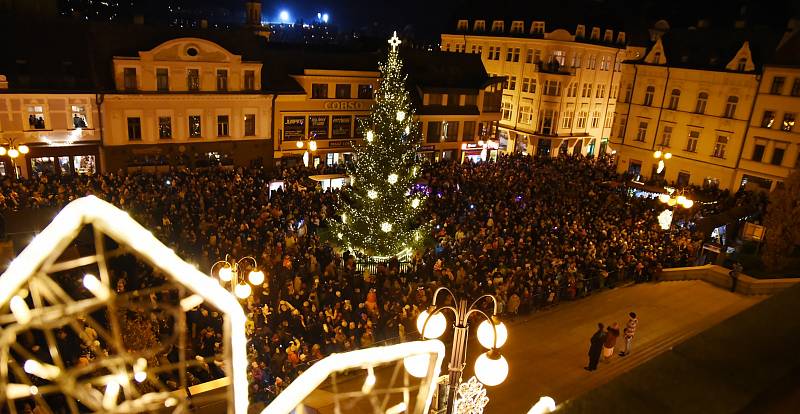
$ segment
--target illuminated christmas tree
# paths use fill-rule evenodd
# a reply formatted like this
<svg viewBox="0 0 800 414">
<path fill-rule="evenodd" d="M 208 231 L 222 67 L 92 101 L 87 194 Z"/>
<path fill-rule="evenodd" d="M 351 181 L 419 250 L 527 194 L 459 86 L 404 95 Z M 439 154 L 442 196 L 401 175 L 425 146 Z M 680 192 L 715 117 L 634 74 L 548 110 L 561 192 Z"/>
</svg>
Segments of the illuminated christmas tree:
<svg viewBox="0 0 800 414">
<path fill-rule="evenodd" d="M 413 119 L 413 111 L 405 84 L 406 78 L 402 71 L 402 62 L 397 52 L 400 41 L 395 34 L 389 41 L 390 47 L 387 60 L 380 65 L 381 79 L 370 114 L 360 127 L 364 130 L 364 143 L 354 147 L 354 163 L 347 167 L 351 181 L 350 186 L 342 191 L 338 212 L 340 220 L 330 222 L 332 240 L 342 248 L 353 250 L 364 256 L 385 257 L 407 254 L 422 243 L 424 231 L 418 224 L 417 215 L 424 201 L 424 195 L 410 193 L 421 171 L 416 159 L 419 138 L 419 131 Z"/>
</svg>

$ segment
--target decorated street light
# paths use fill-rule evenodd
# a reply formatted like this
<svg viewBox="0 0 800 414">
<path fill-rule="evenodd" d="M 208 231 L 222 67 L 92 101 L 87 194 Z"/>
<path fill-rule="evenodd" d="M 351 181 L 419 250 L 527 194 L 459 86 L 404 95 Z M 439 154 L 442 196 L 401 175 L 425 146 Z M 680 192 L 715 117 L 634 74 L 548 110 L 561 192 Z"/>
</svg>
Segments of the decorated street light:
<svg viewBox="0 0 800 414">
<path fill-rule="evenodd" d="M 216 270 L 216 276 L 222 285 L 229 283 L 230 291 L 240 299 L 245 299 L 251 295 L 252 291 L 250 284 L 254 286 L 262 284 L 265 279 L 264 273 L 258 269 L 256 260 L 251 256 L 247 256 L 235 261 L 230 255 L 226 255 L 225 259 L 214 263 L 211 268 L 211 275 L 214 276 Z M 247 262 L 253 263 L 251 267 L 245 268 Z M 244 272 L 249 269 L 247 273 Z"/>
<path fill-rule="evenodd" d="M 656 150 L 653 154 L 654 158 L 659 160 L 658 163 L 657 173 L 660 174 L 662 173 L 665 167 L 665 160 L 669 160 L 673 155 L 669 152 L 665 152 L 661 150 Z"/>
<path fill-rule="evenodd" d="M 29 147 L 23 144 L 19 145 L 16 145 L 14 139 L 6 139 L 6 143 L 0 147 L 0 156 L 7 156 L 11 159 L 13 167 L 15 171 L 15 178 L 16 176 L 16 160 L 20 155 L 24 155 L 29 153 Z"/>
<path fill-rule="evenodd" d="M 475 375 L 480 382 L 488 386 L 493 386 L 502 383 L 507 376 L 509 367 L 507 360 L 499 353 L 499 348 L 506 342 L 508 335 L 507 327 L 497 318 L 497 299 L 491 295 L 483 295 L 468 306 L 468 302 L 464 299 L 458 300 L 451 290 L 441 286 L 435 291 L 431 306 L 419 314 L 416 323 L 417 327 L 424 338 L 431 339 L 439 337 L 446 331 L 447 321 L 443 313 L 444 310 L 452 311 L 454 318 L 454 331 L 451 356 L 449 366 L 449 375 L 447 409 L 447 414 L 453 414 L 454 402 L 464 368 L 467 346 L 469 322 L 470 316 L 479 315 L 484 318 L 477 330 L 477 336 L 479 343 L 489 350 L 477 358 L 474 367 Z M 492 300 L 494 304 L 492 315 L 488 315 L 483 311 L 476 307 L 478 303 L 487 298 Z M 420 361 L 408 360 L 404 361 L 406 368 L 413 376 L 415 372 L 423 372 L 417 365 L 427 364 L 420 359 Z M 448 293 L 456 306 L 445 305 L 441 306 L 436 305 L 438 296 L 441 291 Z"/>
</svg>

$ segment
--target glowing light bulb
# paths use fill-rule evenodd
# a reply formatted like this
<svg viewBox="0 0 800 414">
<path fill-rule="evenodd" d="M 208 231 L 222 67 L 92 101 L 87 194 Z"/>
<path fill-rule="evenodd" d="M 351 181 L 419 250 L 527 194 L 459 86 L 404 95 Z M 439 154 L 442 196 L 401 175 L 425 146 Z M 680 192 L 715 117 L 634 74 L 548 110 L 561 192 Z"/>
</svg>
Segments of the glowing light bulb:
<svg viewBox="0 0 800 414">
<path fill-rule="evenodd" d="M 317 142 L 313 140 L 309 142 L 309 149 L 312 151 L 316 151 L 317 149 Z"/>
<path fill-rule="evenodd" d="M 224 282 L 228 282 L 232 280 L 233 272 L 232 267 L 228 265 L 225 265 L 219 269 L 218 274 L 219 279 Z"/>
<path fill-rule="evenodd" d="M 488 351 L 480 355 L 477 359 L 474 366 L 475 375 L 479 381 L 485 385 L 490 386 L 498 385 L 504 381 L 508 374 L 509 365 L 506 359 L 496 351 Z"/>
<path fill-rule="evenodd" d="M 110 296 L 110 292 L 94 275 L 90 274 L 86 274 L 83 279 L 83 286 L 98 298 L 102 300 L 107 300 Z"/>
<path fill-rule="evenodd" d="M 347 215 L 343 213 L 341 216 L 342 223 L 345 224 L 347 223 Z"/>
<path fill-rule="evenodd" d="M 1 147 L 0 145 L 0 156 L 5 156 L 7 153 L 7 149 L 5 147 Z"/>
<path fill-rule="evenodd" d="M 417 198 L 413 198 L 411 202 L 412 207 L 415 208 L 419 207 L 420 203 L 420 200 Z"/>
<path fill-rule="evenodd" d="M 297 141 L 296 143 L 296 147 L 299 149 L 303 148 L 304 144 L 303 141 Z"/>
<path fill-rule="evenodd" d="M 657 150 L 653 153 L 653 157 L 657 159 L 662 157 L 662 151 L 658 150 Z"/>
<path fill-rule="evenodd" d="M 385 222 L 381 224 L 381 230 L 384 232 L 390 232 L 392 229 L 392 224 L 387 222 Z"/>
<path fill-rule="evenodd" d="M 669 152 L 665 152 L 667 153 L 664 153 L 663 157 L 668 160 L 668 159 L 672 158 L 672 154 Z"/>
<path fill-rule="evenodd" d="M 20 145 L 18 149 L 21 154 L 25 154 L 29 153 L 29 147 L 25 145 Z"/>
<path fill-rule="evenodd" d="M 366 132 L 366 139 L 368 143 L 371 143 L 373 141 L 374 137 L 374 135 L 373 131 L 370 130 Z"/>
<path fill-rule="evenodd" d="M 683 205 L 684 208 L 688 208 L 687 209 L 692 207 L 694 203 L 693 200 L 687 198 L 682 205 Z"/>
<path fill-rule="evenodd" d="M 668 203 L 670 199 L 670 196 L 667 194 L 660 194 L 658 198 L 660 202 L 664 203 Z"/>
<path fill-rule="evenodd" d="M 408 135 L 410 134 L 410 127 L 408 126 L 406 126 L 404 130 L 405 134 Z"/>
<path fill-rule="evenodd" d="M 406 117 L 406 113 L 403 111 L 398 111 L 396 115 L 396 119 L 399 121 L 403 121 Z"/>
<path fill-rule="evenodd" d="M 342 239 L 343 237 L 343 233 L 339 232 L 338 234 L 337 232 L 337 237 L 338 239 Z"/>
<path fill-rule="evenodd" d="M 485 320 L 478 326 L 477 335 L 478 339 L 481 345 L 488 349 L 495 348 L 500 348 L 506 341 L 508 337 L 508 331 L 506 325 L 503 323 L 498 321 L 495 325 L 495 330 L 492 329 L 492 322 Z M 496 345 L 494 339 L 494 333 L 496 329 L 497 336 Z"/>
<path fill-rule="evenodd" d="M 265 276 L 263 272 L 259 270 L 254 270 L 256 271 L 251 271 L 248 276 L 248 280 L 254 285 L 259 285 L 263 283 L 265 279 Z"/>
<path fill-rule="evenodd" d="M 30 309 L 22 297 L 18 296 L 14 296 L 11 300 L 9 305 L 11 311 L 18 323 L 23 325 L 28 323 L 31 319 Z"/>
<path fill-rule="evenodd" d="M 670 198 L 667 203 L 669 207 L 670 206 L 674 206 L 678 203 L 677 202 L 675 198 Z"/>
<path fill-rule="evenodd" d="M 241 299 L 246 299 L 251 293 L 251 288 L 248 284 L 244 283 L 240 283 L 242 284 L 237 284 L 235 288 L 234 287 L 234 292 L 237 297 Z"/>
<path fill-rule="evenodd" d="M 388 176 L 388 181 L 390 184 L 394 184 L 397 183 L 398 179 L 399 178 L 397 174 L 393 173 Z"/>
<path fill-rule="evenodd" d="M 378 196 L 378 195 L 377 191 L 373 190 L 369 190 L 367 193 L 368 198 L 372 199 L 376 199 Z"/>
<path fill-rule="evenodd" d="M 445 316 L 439 312 L 429 317 L 429 312 L 425 310 L 418 315 L 416 323 L 418 331 L 427 339 L 432 339 L 440 337 L 446 329 L 447 323 Z M 425 330 L 423 333 L 423 325 Z"/>
<path fill-rule="evenodd" d="M 431 359 L 430 355 L 426 354 L 418 354 L 406 357 L 405 357 L 403 362 L 405 370 L 412 376 L 418 378 L 422 378 L 426 376 L 428 371 L 428 367 Z"/>
<path fill-rule="evenodd" d="M 12 148 L 8 150 L 8 156 L 11 158 L 16 158 L 19 156 L 19 152 L 17 149 L 13 148 Z"/>
<path fill-rule="evenodd" d="M 685 196 L 681 195 L 680 194 L 677 198 L 677 203 L 683 205 L 686 201 L 687 200 Z"/>
</svg>

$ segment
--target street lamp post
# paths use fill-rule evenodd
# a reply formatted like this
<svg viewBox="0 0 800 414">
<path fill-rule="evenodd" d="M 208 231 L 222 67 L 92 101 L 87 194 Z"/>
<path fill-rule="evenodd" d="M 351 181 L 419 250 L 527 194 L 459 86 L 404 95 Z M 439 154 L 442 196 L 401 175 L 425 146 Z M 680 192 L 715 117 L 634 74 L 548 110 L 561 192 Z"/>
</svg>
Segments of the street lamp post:
<svg viewBox="0 0 800 414">
<path fill-rule="evenodd" d="M 305 150 L 303 156 L 303 160 L 306 167 L 308 167 L 311 159 L 312 161 L 313 155 L 317 149 L 317 143 L 313 136 L 308 136 L 306 140 L 299 140 L 295 143 L 298 149 L 303 149 L 305 145 L 305 141 L 308 141 L 308 150 Z"/>
<path fill-rule="evenodd" d="M 0 147 L 0 156 L 4 156 L 8 155 L 12 162 L 12 167 L 14 170 L 15 178 L 19 178 L 19 175 L 17 173 L 16 163 L 15 159 L 21 155 L 29 154 L 29 147 L 23 144 L 19 145 L 16 145 L 14 139 L 6 139 L 6 143 Z"/>
<path fill-rule="evenodd" d="M 265 278 L 264 273 L 258 269 L 256 260 L 251 256 L 244 257 L 238 260 L 226 254 L 225 259 L 215 262 L 211 267 L 211 274 L 213 278 L 216 269 L 216 276 L 219 280 L 221 284 L 230 283 L 230 291 L 240 299 L 245 299 L 251 294 L 252 289 L 247 282 L 255 286 L 263 283 Z M 245 267 L 242 265 L 249 261 L 252 264 L 245 280 Z"/>
<path fill-rule="evenodd" d="M 446 319 L 442 311 L 447 310 L 452 312 L 455 319 L 453 324 L 454 332 L 450 362 L 448 366 L 449 374 L 447 405 L 447 414 L 452 414 L 454 409 L 454 401 L 464 368 L 467 348 L 469 321 L 470 317 L 475 314 L 482 316 L 484 320 L 477 329 L 477 336 L 479 341 L 488 351 L 480 355 L 475 362 L 475 375 L 479 381 L 488 386 L 498 385 L 504 381 L 508 373 L 508 363 L 498 350 L 506 341 L 508 336 L 507 327 L 497 318 L 497 299 L 491 295 L 483 295 L 469 305 L 466 299 L 457 299 L 451 290 L 441 286 L 435 291 L 431 306 L 417 317 L 417 327 L 424 338 L 431 339 L 441 336 L 446 328 Z M 494 304 L 491 317 L 475 306 L 485 298 L 490 298 Z M 448 292 L 456 306 L 445 305 L 441 306 L 436 305 L 438 294 L 443 291 Z"/>
<path fill-rule="evenodd" d="M 665 152 L 661 150 L 657 150 L 653 152 L 653 157 L 658 160 L 657 174 L 661 174 L 665 167 L 665 160 L 669 160 L 673 155 L 669 152 Z"/>
</svg>

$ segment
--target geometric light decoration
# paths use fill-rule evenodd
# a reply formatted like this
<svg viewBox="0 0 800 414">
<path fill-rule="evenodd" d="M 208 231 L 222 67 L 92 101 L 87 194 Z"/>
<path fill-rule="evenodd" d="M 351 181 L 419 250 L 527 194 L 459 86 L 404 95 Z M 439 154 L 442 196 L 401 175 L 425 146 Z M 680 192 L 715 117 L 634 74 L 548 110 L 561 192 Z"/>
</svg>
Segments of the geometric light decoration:
<svg viewBox="0 0 800 414">
<path fill-rule="evenodd" d="M 673 217 L 673 211 L 670 209 L 665 209 L 658 215 L 658 219 L 659 225 L 662 230 L 668 230 L 670 229 Z"/>
<path fill-rule="evenodd" d="M 487 392 L 482 383 L 478 381 L 476 377 L 472 376 L 468 381 L 462 383 L 458 386 L 457 395 L 454 404 L 454 412 L 459 413 L 480 414 L 484 412 L 485 407 L 490 400 L 487 396 Z"/>
<path fill-rule="evenodd" d="M 89 411 L 144 412 L 189 412 L 187 396 L 188 376 L 214 371 L 227 382 L 228 412 L 246 414 L 249 405 L 245 327 L 246 318 L 239 301 L 216 281 L 182 260 L 125 212 L 92 195 L 70 202 L 53 220 L 10 264 L 0 280 L 0 412 L 18 412 L 17 404 L 32 400 L 43 413 L 64 409 L 72 413 Z M 187 321 L 185 313 L 201 304 L 206 309 L 217 312 L 222 320 L 222 336 L 210 357 L 186 357 Z M 117 270 L 123 262 L 138 269 L 150 268 L 150 283 L 144 287 L 127 286 Z M 168 321 L 165 327 L 149 322 L 149 316 Z M 177 361 L 161 358 L 170 348 Z M 49 406 L 53 396 L 64 402 L 57 407 Z"/>
<path fill-rule="evenodd" d="M 331 355 L 314 364 L 293 381 L 263 410 L 260 414 L 281 414 L 306 411 L 295 411 L 298 407 L 320 402 L 310 395 L 322 385 L 329 391 L 325 395 L 333 394 L 325 404 L 329 406 L 330 412 L 353 413 L 380 413 L 399 412 L 420 414 L 427 413 L 431 403 L 445 352 L 444 344 L 437 340 L 409 342 L 389 346 L 370 348 Z M 352 373 L 348 377 L 353 378 L 353 373 L 359 372 L 365 376 L 358 388 L 346 388 L 336 383 L 348 380 L 338 379 L 337 375 L 346 372 Z M 406 368 L 405 361 L 410 360 L 423 366 L 423 370 L 412 375 Z"/>
</svg>

